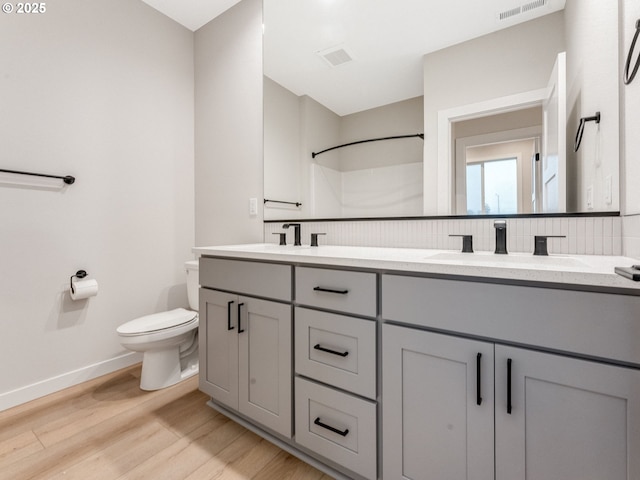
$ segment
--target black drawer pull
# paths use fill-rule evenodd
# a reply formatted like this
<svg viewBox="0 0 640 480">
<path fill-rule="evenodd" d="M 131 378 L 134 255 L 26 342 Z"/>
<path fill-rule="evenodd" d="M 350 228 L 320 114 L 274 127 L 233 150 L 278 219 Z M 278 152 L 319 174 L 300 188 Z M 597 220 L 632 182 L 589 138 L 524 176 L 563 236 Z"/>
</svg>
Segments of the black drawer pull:
<svg viewBox="0 0 640 480">
<path fill-rule="evenodd" d="M 335 433 L 344 437 L 349 433 L 349 432 L 348 428 L 343 431 L 339 430 L 335 428 L 325 424 L 320 421 L 320 417 L 318 417 L 314 420 L 314 424 L 331 431 Z"/>
<path fill-rule="evenodd" d="M 507 361 L 507 413 L 510 414 L 512 413 L 512 359 L 508 358 Z"/>
<path fill-rule="evenodd" d="M 477 384 L 477 396 L 476 401 L 477 405 L 481 405 L 482 401 L 481 390 L 481 362 L 482 354 L 477 352 L 476 378 Z"/>
<path fill-rule="evenodd" d="M 348 351 L 342 352 L 340 352 L 323 347 L 319 344 L 316 344 L 313 348 L 321 351 L 336 355 L 343 357 L 346 357 L 349 353 Z"/>
<path fill-rule="evenodd" d="M 326 288 L 318 286 L 315 286 L 313 290 L 315 291 L 331 293 L 339 294 L 344 295 L 348 294 L 349 290 L 347 289 L 336 289 Z"/>
<path fill-rule="evenodd" d="M 229 301 L 228 303 L 227 314 L 227 320 L 228 320 L 227 324 L 228 330 L 234 330 L 232 329 L 236 328 L 231 325 L 231 305 L 236 302 L 232 301 Z"/>
</svg>

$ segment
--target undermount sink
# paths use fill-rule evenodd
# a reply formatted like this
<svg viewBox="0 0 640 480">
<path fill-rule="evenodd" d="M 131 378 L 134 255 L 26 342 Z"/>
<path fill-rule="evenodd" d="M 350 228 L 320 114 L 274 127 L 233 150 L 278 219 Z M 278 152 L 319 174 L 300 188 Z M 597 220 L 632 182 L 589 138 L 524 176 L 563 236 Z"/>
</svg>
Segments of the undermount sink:
<svg viewBox="0 0 640 480">
<path fill-rule="evenodd" d="M 567 256 L 550 255 L 548 256 L 535 256 L 531 254 L 512 254 L 500 255 L 487 252 L 477 253 L 443 252 L 426 257 L 425 260 L 429 262 L 440 263 L 470 264 L 486 266 L 491 266 L 507 268 L 536 268 L 545 269 L 568 268 L 588 268 L 587 264 L 578 259 Z"/>
</svg>

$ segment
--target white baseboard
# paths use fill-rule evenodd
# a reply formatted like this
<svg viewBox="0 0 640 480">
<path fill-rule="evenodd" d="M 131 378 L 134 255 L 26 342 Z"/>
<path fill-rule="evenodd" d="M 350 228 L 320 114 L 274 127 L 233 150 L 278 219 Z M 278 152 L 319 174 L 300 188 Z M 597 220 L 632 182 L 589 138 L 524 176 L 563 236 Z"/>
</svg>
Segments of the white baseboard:
<svg viewBox="0 0 640 480">
<path fill-rule="evenodd" d="M 115 358 L 100 362 L 57 376 L 44 380 L 7 392 L 0 394 L 0 411 L 2 411 L 27 402 L 78 384 L 132 365 L 142 361 L 142 353 L 130 352 Z"/>
</svg>

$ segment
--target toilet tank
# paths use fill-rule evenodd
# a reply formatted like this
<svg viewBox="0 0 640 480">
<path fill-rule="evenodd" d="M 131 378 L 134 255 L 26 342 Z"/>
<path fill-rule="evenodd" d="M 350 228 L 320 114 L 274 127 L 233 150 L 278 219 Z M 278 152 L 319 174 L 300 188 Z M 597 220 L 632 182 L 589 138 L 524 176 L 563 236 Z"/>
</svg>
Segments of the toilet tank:
<svg viewBox="0 0 640 480">
<path fill-rule="evenodd" d="M 188 300 L 190 308 L 195 311 L 198 311 L 199 305 L 199 260 L 194 260 L 185 262 L 185 266 L 187 275 L 187 288 Z"/>
</svg>

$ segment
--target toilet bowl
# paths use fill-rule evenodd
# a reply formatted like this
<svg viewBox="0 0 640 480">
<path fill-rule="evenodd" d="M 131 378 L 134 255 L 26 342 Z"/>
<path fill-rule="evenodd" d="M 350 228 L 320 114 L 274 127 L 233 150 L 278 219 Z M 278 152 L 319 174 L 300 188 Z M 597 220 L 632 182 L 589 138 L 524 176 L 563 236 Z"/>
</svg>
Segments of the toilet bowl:
<svg viewBox="0 0 640 480">
<path fill-rule="evenodd" d="M 121 344 L 127 349 L 143 353 L 142 371 L 140 385 L 141 390 L 158 390 L 175 384 L 198 373 L 198 328 L 199 320 L 197 311 L 198 305 L 198 261 L 190 261 L 185 264 L 187 275 L 187 285 L 189 304 L 194 311 L 181 308 L 140 317 L 120 325 L 117 330 Z"/>
</svg>

